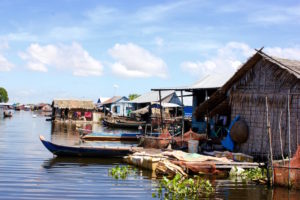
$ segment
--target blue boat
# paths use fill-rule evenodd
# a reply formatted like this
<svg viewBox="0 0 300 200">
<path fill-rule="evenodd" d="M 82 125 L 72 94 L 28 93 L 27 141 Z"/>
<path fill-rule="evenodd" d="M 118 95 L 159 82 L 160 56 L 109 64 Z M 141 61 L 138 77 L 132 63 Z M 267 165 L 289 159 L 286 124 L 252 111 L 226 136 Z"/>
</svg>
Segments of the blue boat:
<svg viewBox="0 0 300 200">
<path fill-rule="evenodd" d="M 117 133 L 119 134 L 111 133 L 90 133 L 92 134 L 88 134 L 81 137 L 81 139 L 85 140 L 94 141 L 137 141 L 139 137 L 140 136 L 143 134 L 139 133 Z"/>
<path fill-rule="evenodd" d="M 98 147 L 89 147 L 77 146 L 79 147 L 73 146 L 66 146 L 55 144 L 46 140 L 43 136 L 40 136 L 40 139 L 43 144 L 49 151 L 55 155 L 60 156 L 65 156 L 86 157 L 92 157 L 105 158 L 118 157 L 122 157 L 137 151 L 137 150 L 142 148 L 136 147 L 108 147 L 104 146 Z"/>
</svg>

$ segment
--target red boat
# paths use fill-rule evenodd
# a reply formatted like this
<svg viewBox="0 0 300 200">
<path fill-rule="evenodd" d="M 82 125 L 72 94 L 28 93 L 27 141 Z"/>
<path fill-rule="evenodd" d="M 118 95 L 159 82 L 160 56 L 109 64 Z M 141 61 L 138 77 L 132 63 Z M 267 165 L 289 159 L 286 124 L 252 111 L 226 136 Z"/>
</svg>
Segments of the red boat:
<svg viewBox="0 0 300 200">
<path fill-rule="evenodd" d="M 290 160 L 290 164 L 288 160 L 282 161 L 278 163 L 274 164 L 274 185 L 289 187 L 296 189 L 300 189 L 300 147 L 299 145 L 294 157 Z"/>
</svg>

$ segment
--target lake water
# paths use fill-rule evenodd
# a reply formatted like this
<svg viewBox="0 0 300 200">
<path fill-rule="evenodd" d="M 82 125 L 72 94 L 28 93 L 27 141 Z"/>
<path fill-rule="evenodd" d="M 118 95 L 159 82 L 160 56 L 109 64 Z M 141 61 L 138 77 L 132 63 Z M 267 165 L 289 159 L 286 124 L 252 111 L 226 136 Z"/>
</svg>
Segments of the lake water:
<svg viewBox="0 0 300 200">
<path fill-rule="evenodd" d="M 122 161 L 118 159 L 89 159 L 67 158 L 54 158 L 52 154 L 45 149 L 39 140 L 40 133 L 46 138 L 60 144 L 77 145 L 98 145 L 95 143 L 81 143 L 78 133 L 74 132 L 75 128 L 71 126 L 52 126 L 50 122 L 45 121 L 46 118 L 40 115 L 34 118 L 32 112 L 20 111 L 22 112 L 15 112 L 13 117 L 9 119 L 3 119 L 1 111 L 0 124 L 0 199 L 109 199 L 152 199 L 152 193 L 157 189 L 157 182 L 149 171 L 138 170 L 136 174 L 131 176 L 125 180 L 116 180 L 108 175 L 108 170 L 117 165 L 122 165 Z M 269 189 L 265 186 L 258 186 L 253 184 L 247 185 L 241 182 L 237 182 L 228 180 L 212 180 L 216 192 L 209 198 L 219 199 L 299 199 L 300 195 L 299 191 L 291 191 L 281 188 Z M 100 131 L 113 131 L 105 129 L 99 125 L 93 125 L 93 130 Z"/>
</svg>

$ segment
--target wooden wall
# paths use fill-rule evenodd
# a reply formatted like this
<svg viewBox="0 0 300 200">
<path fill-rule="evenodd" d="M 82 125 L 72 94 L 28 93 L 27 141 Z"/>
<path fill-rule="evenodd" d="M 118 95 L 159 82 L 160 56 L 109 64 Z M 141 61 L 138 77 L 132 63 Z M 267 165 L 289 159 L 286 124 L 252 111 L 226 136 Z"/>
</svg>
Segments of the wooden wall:
<svg viewBox="0 0 300 200">
<path fill-rule="evenodd" d="M 266 60 L 262 59 L 257 62 L 253 68 L 243 75 L 243 77 L 233 85 L 229 91 L 231 110 L 231 120 L 237 115 L 240 115 L 243 120 L 245 120 L 249 128 L 249 136 L 247 142 L 239 146 L 238 148 L 241 152 L 257 156 L 266 156 L 269 152 L 269 141 L 267 131 L 267 127 L 266 102 L 265 97 L 268 96 L 269 118 L 271 126 L 273 154 L 275 158 L 280 158 L 281 154 L 279 131 L 280 112 L 282 111 L 281 125 L 284 154 L 288 156 L 288 116 L 287 101 L 288 95 L 290 92 L 290 119 L 291 147 L 292 155 L 296 150 L 297 144 L 299 144 L 300 136 L 297 126 L 300 116 L 300 109 L 299 111 L 300 99 L 300 81 L 294 76 L 290 74 L 276 65 Z"/>
</svg>

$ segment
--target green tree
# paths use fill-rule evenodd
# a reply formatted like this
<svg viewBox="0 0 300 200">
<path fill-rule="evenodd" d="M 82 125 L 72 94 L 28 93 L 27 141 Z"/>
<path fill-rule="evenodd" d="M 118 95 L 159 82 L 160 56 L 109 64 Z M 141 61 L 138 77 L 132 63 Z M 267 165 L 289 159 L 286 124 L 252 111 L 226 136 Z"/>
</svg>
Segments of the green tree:
<svg viewBox="0 0 300 200">
<path fill-rule="evenodd" d="M 129 94 L 128 98 L 130 99 L 128 100 L 133 100 L 140 96 L 141 95 L 135 94 Z"/>
<path fill-rule="evenodd" d="M 8 97 L 7 91 L 2 87 L 0 87 L 0 100 L 1 104 L 3 101 L 4 103 L 8 102 L 9 98 Z"/>
</svg>

